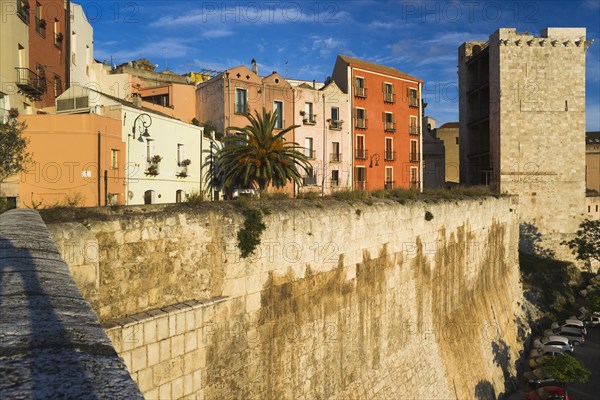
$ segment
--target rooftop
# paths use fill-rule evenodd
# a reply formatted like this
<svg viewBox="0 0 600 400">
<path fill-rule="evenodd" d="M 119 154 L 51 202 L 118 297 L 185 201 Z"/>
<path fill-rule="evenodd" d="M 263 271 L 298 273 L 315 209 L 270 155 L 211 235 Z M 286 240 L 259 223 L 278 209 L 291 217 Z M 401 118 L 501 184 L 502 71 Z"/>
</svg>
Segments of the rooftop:
<svg viewBox="0 0 600 400">
<path fill-rule="evenodd" d="M 355 67 L 382 72 L 387 74 L 401 78 L 412 80 L 419 82 L 423 82 L 423 80 L 412 76 L 396 69 L 391 67 L 355 58 L 343 55 L 338 55 L 338 59 L 339 58 L 350 65 Z"/>
</svg>

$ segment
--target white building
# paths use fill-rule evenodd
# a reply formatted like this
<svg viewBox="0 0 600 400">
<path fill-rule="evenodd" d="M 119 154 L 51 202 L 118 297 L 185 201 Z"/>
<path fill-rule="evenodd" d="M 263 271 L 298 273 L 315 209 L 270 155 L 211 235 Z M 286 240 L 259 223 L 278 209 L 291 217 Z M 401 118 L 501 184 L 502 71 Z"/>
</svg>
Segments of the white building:
<svg viewBox="0 0 600 400">
<path fill-rule="evenodd" d="M 207 187 L 201 166 L 206 158 L 206 151 L 210 145 L 210 140 L 203 135 L 203 127 L 198 127 L 109 95 L 79 86 L 73 86 L 57 98 L 57 113 L 94 113 L 122 120 L 122 140 L 126 142 L 126 198 L 127 205 L 172 203 L 185 201 L 186 195 L 193 193 L 206 193 Z"/>
<path fill-rule="evenodd" d="M 70 79 L 71 85 L 76 85 L 85 86 L 92 82 L 90 69 L 93 62 L 93 29 L 86 17 L 82 6 L 71 2 L 71 40 L 70 45 L 71 49 L 70 66 Z"/>
</svg>

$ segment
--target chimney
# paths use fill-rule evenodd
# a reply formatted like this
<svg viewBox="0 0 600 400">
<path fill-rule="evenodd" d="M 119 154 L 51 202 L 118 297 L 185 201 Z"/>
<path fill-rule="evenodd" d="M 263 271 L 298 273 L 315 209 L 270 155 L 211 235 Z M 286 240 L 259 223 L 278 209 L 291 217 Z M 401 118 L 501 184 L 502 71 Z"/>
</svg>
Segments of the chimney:
<svg viewBox="0 0 600 400">
<path fill-rule="evenodd" d="M 256 60 L 253 58 L 251 62 L 252 70 L 254 73 L 258 75 L 258 70 Z"/>
<path fill-rule="evenodd" d="M 316 80 L 313 80 L 312 84 L 313 82 L 313 89 L 316 89 Z"/>
</svg>

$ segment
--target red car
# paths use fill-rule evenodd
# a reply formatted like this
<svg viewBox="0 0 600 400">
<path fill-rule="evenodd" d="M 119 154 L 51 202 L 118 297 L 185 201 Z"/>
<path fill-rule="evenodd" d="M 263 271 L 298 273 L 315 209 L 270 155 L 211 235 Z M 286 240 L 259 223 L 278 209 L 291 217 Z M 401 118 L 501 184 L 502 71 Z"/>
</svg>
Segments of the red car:
<svg viewBox="0 0 600 400">
<path fill-rule="evenodd" d="M 570 398 L 563 388 L 555 386 L 546 386 L 538 389 L 534 391 L 528 393 L 527 400 L 544 400 L 548 399 L 557 400 L 570 400 Z"/>
</svg>

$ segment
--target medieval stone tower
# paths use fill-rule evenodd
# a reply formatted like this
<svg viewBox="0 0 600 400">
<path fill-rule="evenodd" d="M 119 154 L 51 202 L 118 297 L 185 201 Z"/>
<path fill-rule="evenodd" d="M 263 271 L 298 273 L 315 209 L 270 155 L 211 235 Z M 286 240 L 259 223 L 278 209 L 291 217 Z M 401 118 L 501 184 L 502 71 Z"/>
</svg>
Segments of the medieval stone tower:
<svg viewBox="0 0 600 400">
<path fill-rule="evenodd" d="M 583 216 L 585 201 L 585 58 L 590 41 L 586 41 L 586 28 L 546 28 L 537 36 L 518 32 L 512 28 L 501 28 L 491 35 L 488 42 L 467 42 L 459 47 L 460 147 L 461 182 L 467 184 L 488 184 L 497 191 L 517 195 L 521 224 L 522 250 L 549 249 L 561 258 L 567 255 L 566 248 L 557 244 L 576 230 Z"/>
</svg>

